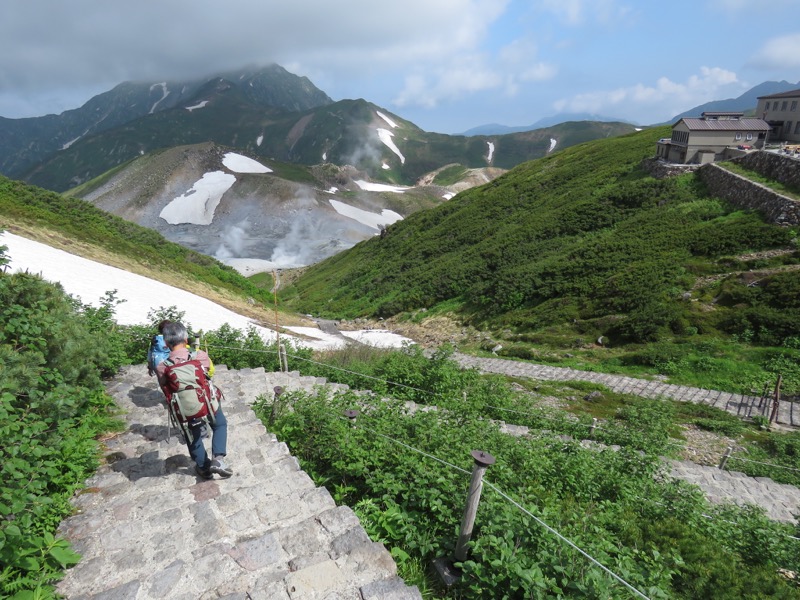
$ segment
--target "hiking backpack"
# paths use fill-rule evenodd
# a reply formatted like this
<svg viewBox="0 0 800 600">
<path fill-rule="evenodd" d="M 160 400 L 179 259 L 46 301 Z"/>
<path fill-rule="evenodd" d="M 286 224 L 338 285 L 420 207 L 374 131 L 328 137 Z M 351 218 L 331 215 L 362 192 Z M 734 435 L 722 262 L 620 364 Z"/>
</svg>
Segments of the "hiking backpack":
<svg viewBox="0 0 800 600">
<path fill-rule="evenodd" d="M 169 357 L 170 351 L 163 338 L 163 335 L 157 335 L 152 338 L 147 357 L 148 371 L 151 376 L 156 372 L 156 368 L 158 365 Z"/>
<path fill-rule="evenodd" d="M 193 419 L 208 418 L 213 424 L 215 414 L 219 408 L 222 392 L 212 384 L 199 360 L 190 353 L 189 360 L 177 363 L 170 359 L 164 361 L 165 366 L 164 379 L 165 383 L 163 387 L 170 410 L 179 422 L 184 423 Z"/>
</svg>

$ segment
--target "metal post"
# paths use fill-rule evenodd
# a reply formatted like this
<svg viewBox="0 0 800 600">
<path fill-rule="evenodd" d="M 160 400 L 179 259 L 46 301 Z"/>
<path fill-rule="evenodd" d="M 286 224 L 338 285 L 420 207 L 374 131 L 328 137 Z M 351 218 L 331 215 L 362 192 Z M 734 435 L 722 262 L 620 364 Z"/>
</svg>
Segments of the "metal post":
<svg viewBox="0 0 800 600">
<path fill-rule="evenodd" d="M 454 555 L 456 562 L 461 562 L 465 560 L 467 555 L 467 547 L 472 535 L 473 528 L 482 489 L 482 479 L 487 467 L 495 463 L 495 458 L 486 452 L 475 450 L 470 453 L 475 460 L 465 508 L 461 524 L 460 532 Z"/>
<path fill-rule="evenodd" d="M 731 455 L 733 450 L 733 447 L 729 446 L 726 451 L 722 458 L 718 468 L 721 470 L 724 470 L 727 462 Z"/>
</svg>

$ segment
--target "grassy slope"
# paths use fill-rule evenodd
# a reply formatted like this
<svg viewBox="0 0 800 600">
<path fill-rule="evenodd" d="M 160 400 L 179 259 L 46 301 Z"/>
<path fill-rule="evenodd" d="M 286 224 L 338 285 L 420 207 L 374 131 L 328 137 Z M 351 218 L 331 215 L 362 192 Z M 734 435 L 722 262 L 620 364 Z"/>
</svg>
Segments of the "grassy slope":
<svg viewBox="0 0 800 600">
<path fill-rule="evenodd" d="M 62 197 L 58 194 L 19 182 L 0 177 L 0 228 L 94 260 L 149 277 L 208 298 L 242 314 L 261 321 L 265 324 L 274 323 L 273 297 L 268 291 L 271 286 L 257 285 L 230 268 L 211 258 L 168 241 L 156 232 L 111 215 L 82 200 Z M 285 315 L 281 322 L 298 320 Z M 247 298 L 257 299 L 257 303 L 253 306 Z"/>
<path fill-rule="evenodd" d="M 461 317 L 484 328 L 502 330 L 532 342 L 553 330 L 565 338 L 607 336 L 616 342 L 651 341 L 665 336 L 757 332 L 751 341 L 779 345 L 800 327 L 800 308 L 788 292 L 800 284 L 798 270 L 767 274 L 757 288 L 738 276 L 724 277 L 730 271 L 752 269 L 754 265 L 735 258 L 742 253 L 792 245 L 793 231 L 764 223 L 759 214 L 738 211 L 708 194 L 693 174 L 657 181 L 638 168 L 642 159 L 652 155 L 655 141 L 669 132 L 667 127 L 580 145 L 522 165 L 484 187 L 469 190 L 441 207 L 415 215 L 390 227 L 386 238 L 370 240 L 308 269 L 284 295 L 297 310 L 334 317 L 385 316 L 440 307 L 457 310 Z M 712 287 L 694 289 L 698 276 L 721 274 Z M 797 262 L 797 252 L 785 254 L 784 263 Z"/>
</svg>

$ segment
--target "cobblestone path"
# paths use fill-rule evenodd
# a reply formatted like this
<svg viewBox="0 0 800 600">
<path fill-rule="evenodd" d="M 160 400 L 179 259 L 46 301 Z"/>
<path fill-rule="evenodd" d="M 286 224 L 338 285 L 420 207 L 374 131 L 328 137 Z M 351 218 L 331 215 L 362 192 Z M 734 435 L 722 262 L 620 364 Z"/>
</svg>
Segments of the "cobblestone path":
<svg viewBox="0 0 800 600">
<path fill-rule="evenodd" d="M 550 366 L 503 359 L 478 357 L 461 354 L 456 354 L 454 358 L 464 367 L 473 367 L 483 372 L 496 373 L 517 377 L 554 381 L 576 380 L 602 384 L 615 392 L 633 394 L 649 398 L 665 397 L 678 401 L 707 404 L 721 409 L 744 418 L 756 415 L 768 416 L 772 406 L 771 399 L 759 404 L 759 398 L 745 395 L 670 384 L 651 380 Z M 779 424 L 800 427 L 800 403 L 792 402 L 781 402 L 776 420 Z"/>
<path fill-rule="evenodd" d="M 255 396 L 282 384 L 286 389 L 311 388 L 320 381 L 255 370 L 231 371 L 219 366 L 214 379 L 226 394 L 224 409 L 229 422 L 228 455 L 235 474 L 229 479 L 202 480 L 196 476 L 186 449 L 174 432 L 167 442 L 166 411 L 154 380 L 147 377 L 144 366 L 130 367 L 109 384 L 109 391 L 126 413 L 127 431 L 107 441 L 105 464 L 73 501 L 78 513 L 63 522 L 60 531 L 84 558 L 66 574 L 57 590 L 67 598 L 86 600 L 201 600 L 219 598 L 230 600 L 420 600 L 418 589 L 409 587 L 396 576 L 396 564 L 382 544 L 371 542 L 353 512 L 346 506 L 336 506 L 328 491 L 314 484 L 285 446 L 268 433 L 250 408 Z"/>
</svg>

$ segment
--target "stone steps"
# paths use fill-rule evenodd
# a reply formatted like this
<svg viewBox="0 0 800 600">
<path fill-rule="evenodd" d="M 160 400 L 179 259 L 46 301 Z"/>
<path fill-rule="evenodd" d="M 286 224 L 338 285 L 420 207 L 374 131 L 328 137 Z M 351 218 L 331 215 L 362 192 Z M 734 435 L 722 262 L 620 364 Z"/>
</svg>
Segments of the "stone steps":
<svg viewBox="0 0 800 600">
<path fill-rule="evenodd" d="M 59 531 L 84 557 L 57 586 L 60 594 L 71 599 L 229 599 L 276 600 L 316 598 L 332 600 L 419 599 L 420 593 L 397 577 L 395 563 L 382 544 L 371 542 L 350 508 L 337 506 L 326 489 L 316 486 L 285 446 L 263 428 L 249 406 L 259 394 L 270 394 L 274 386 L 311 391 L 324 382 L 297 374 L 265 373 L 263 369 L 232 371 L 219 365 L 213 381 L 225 392 L 225 412 L 229 422 L 228 455 L 235 474 L 230 479 L 199 480 L 185 447 L 174 430 L 168 439 L 166 412 L 155 380 L 147 377 L 144 366 L 126 368 L 107 387 L 125 413 L 127 431 L 106 441 L 106 463 L 87 483 L 87 487 L 72 500 L 77 513 L 63 522 Z"/>
</svg>

